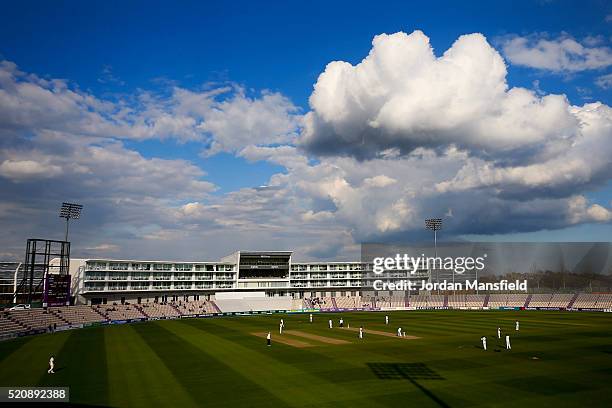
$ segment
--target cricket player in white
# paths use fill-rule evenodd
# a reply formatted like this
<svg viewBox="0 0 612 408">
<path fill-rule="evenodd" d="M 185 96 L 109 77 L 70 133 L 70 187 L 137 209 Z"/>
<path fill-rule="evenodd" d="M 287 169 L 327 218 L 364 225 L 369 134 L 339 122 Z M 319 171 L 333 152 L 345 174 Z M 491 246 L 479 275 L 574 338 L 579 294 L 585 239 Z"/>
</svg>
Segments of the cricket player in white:
<svg viewBox="0 0 612 408">
<path fill-rule="evenodd" d="M 282 322 L 279 324 L 279 334 L 282 334 L 283 328 L 284 326 Z"/>
<path fill-rule="evenodd" d="M 339 321 L 339 325 L 340 327 L 344 327 L 344 322 L 343 318 L 340 318 Z"/>
<path fill-rule="evenodd" d="M 359 330 L 359 339 L 363 339 L 363 327 L 360 327 Z"/>
<path fill-rule="evenodd" d="M 311 313 L 309 316 L 309 320 L 311 324 L 313 321 L 313 314 Z"/>
<path fill-rule="evenodd" d="M 54 372 L 54 357 L 50 357 L 49 362 L 49 367 L 48 372 L 49 374 L 53 374 Z"/>
<path fill-rule="evenodd" d="M 501 330 L 498 326 L 497 331 L 497 335 L 498 339 L 501 339 Z"/>
<path fill-rule="evenodd" d="M 485 336 L 483 336 L 482 338 L 481 336 L 482 346 L 483 344 L 483 348 L 486 352 L 487 348 L 487 340 Z"/>
<path fill-rule="evenodd" d="M 397 336 L 400 337 L 402 336 L 402 329 L 400 326 L 397 330 Z"/>
<path fill-rule="evenodd" d="M 333 323 L 331 319 L 329 319 L 328 325 L 329 323 L 329 328 L 332 329 L 333 325 Z"/>
<path fill-rule="evenodd" d="M 267 342 L 267 346 L 271 346 L 271 332 L 268 332 L 267 337 L 266 335 Z"/>
<path fill-rule="evenodd" d="M 506 348 L 507 350 L 511 350 L 510 337 L 511 336 L 507 335 L 505 336 L 506 344 Z"/>
<path fill-rule="evenodd" d="M 518 319 L 515 323 L 515 331 L 519 331 L 519 322 Z"/>
<path fill-rule="evenodd" d="M 389 323 L 389 319 L 388 315 L 385 315 L 385 324 L 388 325 Z"/>
</svg>

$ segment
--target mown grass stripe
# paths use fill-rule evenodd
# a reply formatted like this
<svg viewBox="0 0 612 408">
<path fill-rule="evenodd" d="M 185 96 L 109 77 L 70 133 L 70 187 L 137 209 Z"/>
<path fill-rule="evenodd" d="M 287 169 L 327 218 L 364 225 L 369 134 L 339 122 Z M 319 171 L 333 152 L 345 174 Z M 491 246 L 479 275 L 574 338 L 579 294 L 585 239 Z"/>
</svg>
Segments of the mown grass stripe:
<svg viewBox="0 0 612 408">
<path fill-rule="evenodd" d="M 0 342 L 0 363 L 10 355 L 20 348 L 27 344 L 28 340 L 33 339 L 30 337 L 25 339 L 19 338 Z"/>
<path fill-rule="evenodd" d="M 105 342 L 107 353 L 107 365 L 109 388 L 109 405 L 126 407 L 141 406 L 149 406 L 153 403 L 158 406 L 194 407 L 198 405 L 167 368 L 164 363 L 142 338 L 138 333 L 139 324 L 109 327 L 105 328 Z"/>
<path fill-rule="evenodd" d="M 175 322 L 157 322 L 144 325 L 139 325 L 134 327 L 136 331 L 151 350 L 153 350 L 180 384 L 200 406 L 248 406 L 252 407 L 285 406 L 283 402 L 270 393 L 266 389 L 251 381 L 242 374 L 218 359 L 211 356 L 209 351 L 197 347 L 168 330 L 168 326 L 174 326 L 183 327 Z"/>
<path fill-rule="evenodd" d="M 69 386 L 73 384 L 80 383 L 79 387 L 71 387 L 70 397 L 71 403 L 83 403 L 108 405 L 107 360 L 104 338 L 104 330 L 88 329 L 70 331 L 69 337 L 55 357 L 56 363 L 56 374 L 45 376 L 39 381 L 38 386 Z"/>
<path fill-rule="evenodd" d="M 263 344 L 256 349 L 247 347 L 233 340 L 228 340 L 187 323 L 180 322 L 179 324 L 167 324 L 168 329 L 180 337 L 213 356 L 244 375 L 252 381 L 262 386 L 289 405 L 317 405 L 322 401 L 339 406 L 344 402 L 354 399 L 356 390 L 345 388 L 338 384 L 333 384 L 318 377 L 309 372 L 301 370 L 293 365 L 286 364 L 264 354 L 274 352 L 273 348 L 266 348 Z M 381 406 L 375 400 L 368 400 L 367 404 L 371 406 Z M 297 352 L 305 352 L 310 349 L 293 349 Z"/>
<path fill-rule="evenodd" d="M 58 333 L 41 335 L 24 339 L 25 343 L 14 351 L 0 363 L 0 385 L 5 386 L 33 386 L 39 383 L 43 377 L 47 376 L 48 363 L 50 356 L 57 356 L 61 350 L 65 342 L 71 334 L 71 332 L 60 332 Z"/>
</svg>

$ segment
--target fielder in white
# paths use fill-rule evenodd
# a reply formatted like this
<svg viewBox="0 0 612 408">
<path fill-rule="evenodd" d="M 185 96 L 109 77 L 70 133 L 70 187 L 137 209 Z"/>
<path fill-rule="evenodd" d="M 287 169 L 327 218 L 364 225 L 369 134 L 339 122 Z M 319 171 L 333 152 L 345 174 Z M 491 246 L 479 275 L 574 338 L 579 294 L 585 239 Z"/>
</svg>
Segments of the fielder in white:
<svg viewBox="0 0 612 408">
<path fill-rule="evenodd" d="M 311 324 L 313 321 L 313 314 L 311 313 L 309 316 L 309 320 Z"/>
<path fill-rule="evenodd" d="M 397 336 L 400 337 L 402 336 L 402 329 L 400 326 L 397 330 Z"/>
<path fill-rule="evenodd" d="M 486 351 L 487 349 L 487 340 L 485 336 L 483 336 L 482 338 L 481 336 L 482 345 L 484 350 Z"/>
<path fill-rule="evenodd" d="M 515 331 L 519 331 L 519 322 L 518 319 L 515 323 Z"/>
<path fill-rule="evenodd" d="M 282 322 L 279 324 L 279 334 L 283 334 L 282 333 L 284 326 Z"/>
<path fill-rule="evenodd" d="M 497 331 L 497 335 L 498 339 L 501 339 L 501 330 L 498 326 Z"/>
<path fill-rule="evenodd" d="M 54 374 L 54 357 L 50 357 L 49 362 L 49 366 L 48 373 L 50 374 Z"/>
<path fill-rule="evenodd" d="M 511 350 L 510 336 L 508 335 L 505 336 L 506 344 L 506 348 L 507 350 Z"/>
<path fill-rule="evenodd" d="M 267 346 L 271 346 L 271 332 L 268 332 L 267 337 L 266 335 L 267 342 Z"/>
<path fill-rule="evenodd" d="M 363 339 L 363 327 L 360 327 L 359 330 L 359 339 Z"/>
<path fill-rule="evenodd" d="M 388 315 L 385 315 L 385 324 L 388 325 L 389 323 L 389 319 Z"/>
<path fill-rule="evenodd" d="M 329 324 L 329 328 L 332 329 L 333 327 L 333 323 L 331 319 L 329 319 L 328 324 Z"/>
</svg>

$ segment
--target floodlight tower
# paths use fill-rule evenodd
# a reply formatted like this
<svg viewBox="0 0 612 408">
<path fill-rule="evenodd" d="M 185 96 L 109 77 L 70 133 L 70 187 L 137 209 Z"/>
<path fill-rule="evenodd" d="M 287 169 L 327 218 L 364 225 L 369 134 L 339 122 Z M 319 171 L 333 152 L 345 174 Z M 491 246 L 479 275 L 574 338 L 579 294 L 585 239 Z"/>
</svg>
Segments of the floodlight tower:
<svg viewBox="0 0 612 408">
<path fill-rule="evenodd" d="M 63 202 L 60 211 L 59 218 L 65 218 L 66 220 L 65 241 L 68 241 L 69 223 L 70 219 L 79 219 L 80 217 L 83 206 L 80 204 Z"/>
<path fill-rule="evenodd" d="M 426 229 L 431 230 L 434 232 L 434 240 L 435 258 L 437 258 L 437 231 L 441 230 L 442 228 L 442 219 L 440 218 L 428 218 L 430 219 L 425 219 L 425 225 Z M 438 284 L 439 282 L 439 273 L 436 269 L 436 280 Z M 439 292 L 439 287 L 438 289 L 438 294 Z M 435 262 L 434 260 L 434 264 L 435 266 Z"/>
</svg>

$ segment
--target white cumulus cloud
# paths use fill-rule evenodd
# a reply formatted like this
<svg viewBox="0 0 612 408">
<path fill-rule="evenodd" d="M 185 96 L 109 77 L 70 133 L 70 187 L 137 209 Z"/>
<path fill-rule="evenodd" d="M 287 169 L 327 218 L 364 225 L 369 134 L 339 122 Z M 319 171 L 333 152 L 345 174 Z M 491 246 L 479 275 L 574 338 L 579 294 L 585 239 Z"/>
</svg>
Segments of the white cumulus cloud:
<svg viewBox="0 0 612 408">
<path fill-rule="evenodd" d="M 565 97 L 561 95 L 540 96 L 525 88 L 510 88 L 506 81 L 506 66 L 500 55 L 481 34 L 462 35 L 442 56 L 436 57 L 427 37 L 420 30 L 409 34 L 402 33 L 375 36 L 370 54 L 356 66 L 340 61 L 331 62 L 319 77 L 309 101 L 313 110 L 306 115 L 300 144 L 313 154 L 350 155 L 360 158 L 387 156 L 388 149 L 398 149 L 401 155 L 420 147 L 458 146 L 478 155 L 508 155 L 518 152 L 526 157 L 554 144 L 569 143 L 576 134 L 578 122 Z"/>
<path fill-rule="evenodd" d="M 537 35 L 532 36 L 510 36 L 502 40 L 502 47 L 504 54 L 512 64 L 560 73 L 571 73 L 588 70 L 602 69 L 612 65 L 612 49 L 605 46 L 597 46 L 600 41 L 593 41 L 593 37 L 587 37 L 583 43 L 566 35 L 551 39 Z"/>
</svg>

